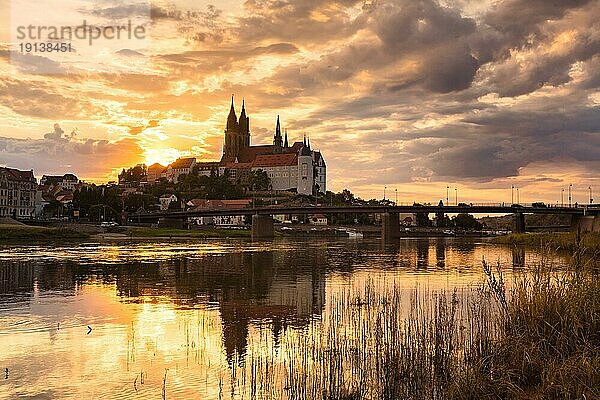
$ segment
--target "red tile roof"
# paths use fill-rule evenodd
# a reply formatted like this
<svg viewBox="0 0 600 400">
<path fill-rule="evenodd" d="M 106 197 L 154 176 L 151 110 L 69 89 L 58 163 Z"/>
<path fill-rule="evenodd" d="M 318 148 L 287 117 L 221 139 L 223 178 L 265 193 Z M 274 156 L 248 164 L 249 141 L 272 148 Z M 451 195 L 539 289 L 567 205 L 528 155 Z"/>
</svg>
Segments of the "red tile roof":
<svg viewBox="0 0 600 400">
<path fill-rule="evenodd" d="M 260 155 L 266 155 L 274 153 L 274 145 L 261 145 L 259 146 L 252 146 L 241 150 L 238 156 L 238 162 L 252 162 Z"/>
<path fill-rule="evenodd" d="M 153 170 L 152 171 L 156 170 L 157 171 L 161 171 L 161 172 L 165 170 L 166 168 L 166 167 L 158 163 L 155 163 L 147 168 L 148 172 L 149 171 Z"/>
<path fill-rule="evenodd" d="M 177 169 L 190 168 L 196 162 L 196 158 L 180 158 L 171 164 L 172 169 Z"/>
<path fill-rule="evenodd" d="M 27 171 L 23 171 L 11 168 L 0 167 L 0 175 L 5 175 L 8 180 L 27 182 L 31 182 L 36 181 L 32 170 Z"/>
<path fill-rule="evenodd" d="M 297 165 L 297 154 L 293 153 L 286 153 L 284 154 L 280 154 L 260 155 L 255 158 L 253 165 L 254 168 L 259 167 L 269 167 L 286 166 L 290 166 Z"/>
</svg>

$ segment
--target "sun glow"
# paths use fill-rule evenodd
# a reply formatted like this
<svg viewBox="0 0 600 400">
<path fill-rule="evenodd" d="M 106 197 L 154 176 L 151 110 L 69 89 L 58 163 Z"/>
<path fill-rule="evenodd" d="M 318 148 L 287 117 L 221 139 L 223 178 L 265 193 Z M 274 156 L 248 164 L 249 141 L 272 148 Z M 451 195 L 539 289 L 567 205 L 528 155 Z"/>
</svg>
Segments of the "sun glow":
<svg viewBox="0 0 600 400">
<path fill-rule="evenodd" d="M 158 163 L 165 166 L 173 162 L 182 156 L 182 154 L 179 150 L 172 148 L 159 148 L 155 149 L 145 149 L 144 154 L 144 159 L 147 166 L 154 165 L 152 164 Z"/>
</svg>

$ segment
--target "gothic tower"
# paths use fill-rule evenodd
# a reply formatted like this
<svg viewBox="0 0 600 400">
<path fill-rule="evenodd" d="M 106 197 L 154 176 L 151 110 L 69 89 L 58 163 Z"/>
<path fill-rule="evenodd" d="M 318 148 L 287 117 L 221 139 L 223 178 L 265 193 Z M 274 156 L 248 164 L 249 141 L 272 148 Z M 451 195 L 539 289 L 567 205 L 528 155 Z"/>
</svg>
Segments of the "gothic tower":
<svg viewBox="0 0 600 400">
<path fill-rule="evenodd" d="M 240 147 L 241 148 L 245 148 L 250 147 L 250 136 L 249 117 L 246 116 L 245 104 L 245 100 L 243 100 L 242 109 L 239 120 Z"/>
<path fill-rule="evenodd" d="M 273 142 L 274 148 L 274 152 L 277 153 L 281 153 L 282 151 L 283 143 L 283 139 L 281 133 L 281 128 L 279 115 L 278 114 L 277 120 L 276 129 Z"/>
<path fill-rule="evenodd" d="M 225 134 L 224 157 L 229 158 L 236 158 L 242 149 L 250 146 L 250 140 L 249 119 L 246 115 L 245 106 L 245 102 L 243 102 L 242 109 L 239 120 L 239 123 L 236 115 L 234 105 L 234 100 L 232 95 L 231 109 L 228 116 Z"/>
</svg>

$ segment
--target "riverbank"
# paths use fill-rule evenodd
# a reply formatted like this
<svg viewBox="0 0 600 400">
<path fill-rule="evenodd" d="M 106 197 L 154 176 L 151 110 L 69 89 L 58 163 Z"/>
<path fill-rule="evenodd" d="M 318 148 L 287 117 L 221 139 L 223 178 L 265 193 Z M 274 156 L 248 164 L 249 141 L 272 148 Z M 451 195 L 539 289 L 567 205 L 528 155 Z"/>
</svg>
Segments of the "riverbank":
<svg viewBox="0 0 600 400">
<path fill-rule="evenodd" d="M 37 227 L 22 225 L 0 225 L 0 239 L 4 242 L 47 242 L 70 241 L 82 241 L 90 238 L 90 235 L 70 229 L 62 228 L 53 228 Z"/>
<path fill-rule="evenodd" d="M 179 229 L 157 228 L 128 228 L 124 234 L 126 237 L 137 238 L 167 238 L 171 239 L 178 238 L 199 238 L 203 239 L 216 238 L 251 238 L 251 230 L 225 229 L 203 229 L 191 230 Z"/>
<path fill-rule="evenodd" d="M 540 233 L 512 234 L 493 238 L 491 243 L 500 244 L 519 245 L 533 247 L 548 247 L 554 249 L 558 249 L 572 251 L 578 247 L 577 236 L 573 231 L 568 233 Z M 600 250 L 600 233 L 594 232 L 589 232 L 581 234 L 579 245 L 587 249 L 596 250 Z"/>
</svg>

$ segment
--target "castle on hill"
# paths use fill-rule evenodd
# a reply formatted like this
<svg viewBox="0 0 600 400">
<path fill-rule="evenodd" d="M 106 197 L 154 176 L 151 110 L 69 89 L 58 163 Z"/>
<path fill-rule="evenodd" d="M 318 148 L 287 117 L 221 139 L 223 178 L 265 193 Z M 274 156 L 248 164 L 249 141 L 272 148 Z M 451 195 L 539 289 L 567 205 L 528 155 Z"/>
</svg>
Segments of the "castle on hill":
<svg viewBox="0 0 600 400">
<path fill-rule="evenodd" d="M 151 165 L 147 171 L 147 181 L 151 184 L 162 178 L 176 183 L 179 176 L 190 173 L 194 168 L 201 175 L 210 176 L 227 174 L 232 181 L 240 183 L 248 182 L 253 171 L 263 170 L 270 177 L 270 190 L 289 191 L 305 195 L 313 195 L 319 193 L 326 193 L 326 164 L 321 152 L 310 148 L 310 140 L 304 139 L 289 145 L 287 131 L 282 135 L 281 123 L 278 115 L 272 145 L 251 145 L 250 120 L 246 112 L 245 102 L 243 102 L 239 119 L 236 114 L 233 96 L 226 124 L 222 158 L 217 162 L 199 162 L 194 158 L 181 158 L 166 167 L 158 164 Z"/>
<path fill-rule="evenodd" d="M 289 146 L 287 131 L 283 135 L 279 115 L 277 119 L 272 145 L 251 145 L 250 120 L 246 113 L 245 101 L 243 101 L 239 119 L 236 114 L 233 97 L 227 119 L 222 157 L 220 163 L 222 168 L 230 172 L 232 176 L 237 176 L 245 170 L 252 171 L 261 169 L 267 173 L 271 181 L 272 190 L 295 191 L 299 194 L 307 195 L 326 192 L 326 164 L 321 151 L 311 150 L 310 141 L 305 138 Z"/>
</svg>

